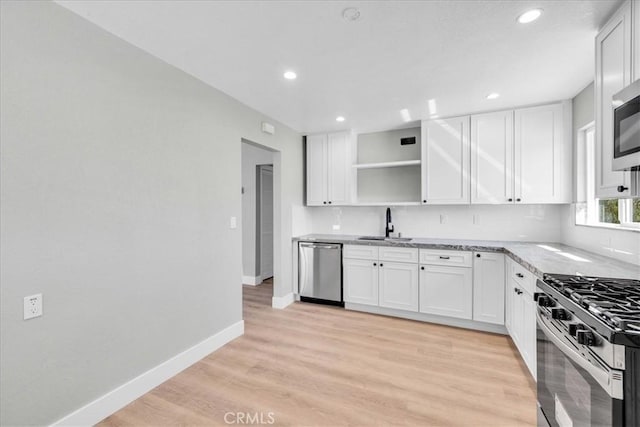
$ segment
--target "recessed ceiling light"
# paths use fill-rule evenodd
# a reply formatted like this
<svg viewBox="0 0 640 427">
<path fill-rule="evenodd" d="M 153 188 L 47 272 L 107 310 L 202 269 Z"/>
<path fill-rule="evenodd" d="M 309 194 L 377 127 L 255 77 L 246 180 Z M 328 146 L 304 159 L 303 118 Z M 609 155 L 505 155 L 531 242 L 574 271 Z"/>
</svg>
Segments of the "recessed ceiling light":
<svg viewBox="0 0 640 427">
<path fill-rule="evenodd" d="M 359 9 L 358 9 L 354 7 L 350 7 L 343 10 L 342 15 L 343 19 L 348 22 L 353 22 L 359 20 L 361 15 Z"/>
<path fill-rule="evenodd" d="M 527 11 L 518 16 L 517 21 L 522 24 L 524 24 L 529 23 L 534 21 L 540 17 L 542 13 L 542 9 L 533 9 L 528 11 Z"/>
<path fill-rule="evenodd" d="M 496 93 L 489 93 L 491 94 L 487 95 L 486 99 L 491 100 L 496 99 L 500 97 L 500 94 Z"/>
<path fill-rule="evenodd" d="M 284 74 L 284 78 L 288 79 L 289 80 L 293 80 L 297 78 L 297 74 L 295 72 L 291 71 L 286 71 Z"/>
<path fill-rule="evenodd" d="M 336 121 L 340 122 L 344 122 L 345 120 L 346 119 L 342 116 L 338 116 L 337 118 L 336 116 Z"/>
</svg>

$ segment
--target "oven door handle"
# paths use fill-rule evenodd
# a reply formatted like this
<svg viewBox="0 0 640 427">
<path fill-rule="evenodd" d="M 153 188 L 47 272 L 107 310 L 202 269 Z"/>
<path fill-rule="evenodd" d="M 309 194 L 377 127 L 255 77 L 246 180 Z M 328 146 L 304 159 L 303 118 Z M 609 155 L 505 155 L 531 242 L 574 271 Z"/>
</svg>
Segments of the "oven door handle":
<svg viewBox="0 0 640 427">
<path fill-rule="evenodd" d="M 541 316 L 539 311 L 536 311 L 537 319 L 537 323 L 539 327 L 550 341 L 572 361 L 581 367 L 590 374 L 603 389 L 607 392 L 610 397 L 622 400 L 623 398 L 622 373 L 614 370 L 608 371 L 599 368 L 587 360 L 580 354 L 560 339 L 547 325 L 545 319 Z"/>
</svg>

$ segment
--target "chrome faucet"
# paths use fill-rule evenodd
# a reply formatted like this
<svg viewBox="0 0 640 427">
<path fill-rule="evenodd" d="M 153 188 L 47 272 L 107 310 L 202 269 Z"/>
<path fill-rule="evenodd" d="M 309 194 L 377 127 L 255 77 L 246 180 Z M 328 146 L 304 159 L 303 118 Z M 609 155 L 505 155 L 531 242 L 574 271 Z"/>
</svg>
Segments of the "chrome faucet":
<svg viewBox="0 0 640 427">
<path fill-rule="evenodd" d="M 392 223 L 391 216 L 391 212 L 390 208 L 386 208 L 386 218 L 385 233 L 385 237 L 388 238 L 390 237 L 390 233 L 394 231 L 394 227 Z"/>
</svg>

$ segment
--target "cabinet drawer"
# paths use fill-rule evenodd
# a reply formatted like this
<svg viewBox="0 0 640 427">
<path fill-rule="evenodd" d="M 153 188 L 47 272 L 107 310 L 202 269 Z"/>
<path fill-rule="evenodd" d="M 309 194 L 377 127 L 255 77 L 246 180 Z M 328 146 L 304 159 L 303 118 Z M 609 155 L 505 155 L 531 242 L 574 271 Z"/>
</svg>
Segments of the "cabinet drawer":
<svg viewBox="0 0 640 427">
<path fill-rule="evenodd" d="M 343 257 L 348 258 L 363 259 L 378 260 L 379 249 L 377 246 L 357 245 L 345 245 L 343 249 Z"/>
<path fill-rule="evenodd" d="M 509 271 L 510 279 L 519 285 L 527 292 L 532 295 L 535 291 L 536 281 L 536 277 L 532 273 L 515 261 L 511 261 Z"/>
<path fill-rule="evenodd" d="M 439 250 L 425 249 L 419 249 L 419 260 L 420 264 L 439 265 L 470 267 L 472 266 L 472 252 L 462 251 Z"/>
<path fill-rule="evenodd" d="M 407 248 L 385 247 L 379 247 L 379 257 L 380 261 L 391 261 L 413 263 L 418 263 L 418 249 L 414 248 Z"/>
</svg>

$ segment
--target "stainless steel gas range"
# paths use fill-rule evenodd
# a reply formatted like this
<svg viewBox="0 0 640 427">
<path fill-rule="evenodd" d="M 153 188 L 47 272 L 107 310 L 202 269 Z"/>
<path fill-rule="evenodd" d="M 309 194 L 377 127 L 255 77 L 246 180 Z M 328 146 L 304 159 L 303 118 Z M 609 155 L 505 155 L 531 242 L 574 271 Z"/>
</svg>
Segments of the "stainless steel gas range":
<svg viewBox="0 0 640 427">
<path fill-rule="evenodd" d="M 537 305 L 537 393 L 540 408 L 538 424 L 556 427 L 599 426 L 640 426 L 640 280 L 599 278 L 562 275 L 545 275 L 542 281 L 538 280 Z"/>
</svg>

